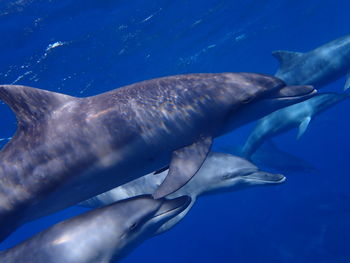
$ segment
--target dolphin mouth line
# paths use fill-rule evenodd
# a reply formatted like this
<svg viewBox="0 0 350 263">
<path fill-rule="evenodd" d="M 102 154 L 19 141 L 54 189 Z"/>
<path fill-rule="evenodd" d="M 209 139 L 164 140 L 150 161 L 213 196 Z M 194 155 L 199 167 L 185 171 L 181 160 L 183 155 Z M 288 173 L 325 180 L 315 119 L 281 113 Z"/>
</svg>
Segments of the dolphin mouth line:
<svg viewBox="0 0 350 263">
<path fill-rule="evenodd" d="M 282 100 L 297 99 L 306 97 L 307 96 L 312 96 L 316 94 L 318 92 L 316 91 L 318 90 L 314 89 L 312 90 L 307 93 L 301 94 L 302 95 L 288 96 L 280 97 L 277 99 Z"/>
<path fill-rule="evenodd" d="M 286 182 L 286 177 L 281 174 L 278 174 L 280 177 L 273 179 L 275 178 L 268 179 L 260 178 L 256 176 L 250 176 L 252 177 L 247 176 L 246 178 L 261 182 L 272 184 L 279 184 L 284 182 L 285 180 Z"/>
<path fill-rule="evenodd" d="M 170 209 L 160 213 L 153 216 L 153 218 L 155 218 L 166 215 L 170 213 L 174 212 L 178 210 L 180 210 L 180 212 L 178 213 L 180 213 L 188 207 L 188 206 L 191 202 L 191 198 L 189 196 L 188 199 L 182 203 L 177 206 L 174 207 Z"/>
</svg>

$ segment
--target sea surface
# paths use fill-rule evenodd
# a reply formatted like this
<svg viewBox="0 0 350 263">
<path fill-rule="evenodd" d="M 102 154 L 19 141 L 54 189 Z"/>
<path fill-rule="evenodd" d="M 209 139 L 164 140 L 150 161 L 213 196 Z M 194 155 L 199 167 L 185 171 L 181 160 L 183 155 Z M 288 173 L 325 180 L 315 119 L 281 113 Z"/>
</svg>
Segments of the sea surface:
<svg viewBox="0 0 350 263">
<path fill-rule="evenodd" d="M 25 85 L 76 96 L 92 96 L 128 84 L 147 79 L 169 75 L 200 72 L 254 72 L 274 74 L 278 68 L 278 63 L 270 54 L 274 50 L 308 51 L 329 41 L 350 33 L 350 22 L 349 18 L 350 2 L 345 0 L 240 0 L 173 1 L 109 0 L 0 0 L 0 83 Z M 287 262 L 350 263 L 350 126 L 349 121 L 350 101 L 345 101 L 318 116 L 300 139 L 296 140 L 297 131 L 293 130 L 274 138 L 278 147 L 311 163 L 317 168 L 316 172 L 285 173 L 287 181 L 280 186 L 253 188 L 226 194 L 201 197 L 183 221 L 168 232 L 148 240 L 123 259 L 123 263 L 144 262 L 199 262 L 203 263 L 222 262 L 255 262 L 282 263 Z M 20 228 L 0 245 L 0 249 L 8 248 L 55 223 L 87 210 L 80 207 L 72 207 L 56 214 L 27 224 Z M 242 145 L 254 126 L 250 124 L 214 141 L 214 150 L 230 152 L 231 148 Z M 0 142 L 3 146 L 16 130 L 16 119 L 6 104 L 0 103 Z M 341 92 L 346 78 L 341 78 L 321 90 Z"/>
</svg>

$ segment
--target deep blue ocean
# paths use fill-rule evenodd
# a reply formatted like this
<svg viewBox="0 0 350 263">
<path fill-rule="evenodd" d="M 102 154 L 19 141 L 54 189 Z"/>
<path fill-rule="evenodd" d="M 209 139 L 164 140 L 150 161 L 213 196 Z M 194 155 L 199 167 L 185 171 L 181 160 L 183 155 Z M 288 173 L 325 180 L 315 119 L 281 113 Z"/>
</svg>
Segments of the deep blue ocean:
<svg viewBox="0 0 350 263">
<path fill-rule="evenodd" d="M 200 72 L 253 72 L 274 74 L 278 68 L 277 60 L 271 56 L 271 51 L 280 49 L 303 52 L 350 33 L 349 9 L 350 2 L 343 0 L 244 0 L 168 1 L 78 0 L 0 0 L 0 84 L 20 84 L 76 96 L 92 96 L 133 82 L 169 75 Z M 317 167 L 317 172 L 285 173 L 288 181 L 278 186 L 253 188 L 225 194 L 201 197 L 187 216 L 175 227 L 168 232 L 146 241 L 126 257 L 122 262 L 199 262 L 203 263 L 222 262 L 263 262 L 274 263 L 291 262 L 350 263 L 350 179 L 349 166 L 350 146 L 349 101 L 345 101 L 316 117 L 304 135 L 296 141 L 297 129 L 274 138 L 279 148 L 305 160 Z M 24 225 L 0 245 L 1 249 L 10 247 L 55 223 L 87 210 L 80 207 L 73 207 L 56 214 Z M 214 150 L 229 152 L 231 147 L 242 145 L 254 126 L 252 123 L 215 140 Z M 0 104 L 0 135 L 2 146 L 16 131 L 16 119 L 6 104 Z M 342 78 L 320 90 L 341 92 L 346 78 Z"/>
</svg>

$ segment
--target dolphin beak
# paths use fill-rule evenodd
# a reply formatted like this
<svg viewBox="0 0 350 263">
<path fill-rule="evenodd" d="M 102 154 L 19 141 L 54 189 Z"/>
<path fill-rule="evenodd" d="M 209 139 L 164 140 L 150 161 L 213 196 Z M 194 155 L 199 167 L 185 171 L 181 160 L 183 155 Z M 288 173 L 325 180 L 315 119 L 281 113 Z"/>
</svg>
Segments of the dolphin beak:
<svg viewBox="0 0 350 263">
<path fill-rule="evenodd" d="M 191 202 L 191 198 L 188 196 L 181 196 L 179 197 L 174 199 L 168 200 L 165 199 L 161 206 L 153 217 L 155 217 L 167 214 L 171 212 L 178 214 L 180 213 L 187 208 L 187 207 Z"/>
<path fill-rule="evenodd" d="M 275 174 L 262 171 L 258 171 L 245 176 L 249 179 L 258 182 L 274 184 L 278 184 L 283 183 L 286 179 L 286 177 L 284 175 L 280 174 Z"/>
<path fill-rule="evenodd" d="M 305 99 L 309 98 L 313 96 L 317 93 L 317 91 L 313 86 L 307 85 L 301 85 L 299 86 L 286 86 L 278 90 L 274 95 L 275 98 L 282 99 L 292 99 L 301 98 Z"/>
</svg>

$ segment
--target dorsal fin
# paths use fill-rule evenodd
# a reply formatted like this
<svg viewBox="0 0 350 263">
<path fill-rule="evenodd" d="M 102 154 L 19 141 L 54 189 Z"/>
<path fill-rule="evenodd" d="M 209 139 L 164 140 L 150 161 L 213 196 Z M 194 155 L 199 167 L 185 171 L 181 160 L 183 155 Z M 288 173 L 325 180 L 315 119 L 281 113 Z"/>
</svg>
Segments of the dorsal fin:
<svg viewBox="0 0 350 263">
<path fill-rule="evenodd" d="M 292 60 L 305 54 L 301 53 L 302 52 L 282 51 L 284 50 L 276 50 L 278 51 L 273 51 L 272 54 L 279 62 L 280 63 L 280 67 L 282 68 L 290 64 Z"/>
<path fill-rule="evenodd" d="M 75 98 L 70 96 L 62 94 L 34 88 L 25 86 L 15 85 L 0 85 L 0 99 L 8 105 L 14 112 L 16 116 L 18 123 L 19 128 L 23 128 L 34 123 L 42 118 L 63 104 Z"/>
</svg>

